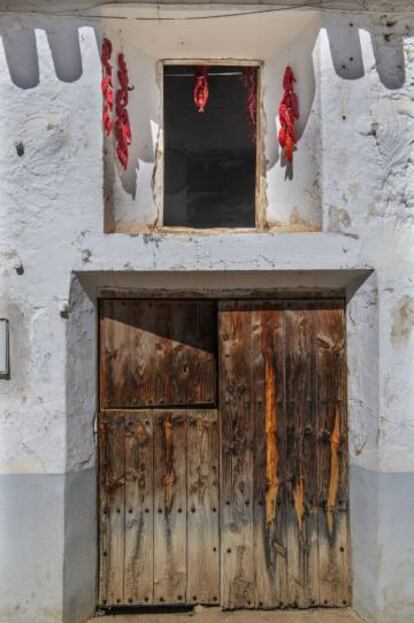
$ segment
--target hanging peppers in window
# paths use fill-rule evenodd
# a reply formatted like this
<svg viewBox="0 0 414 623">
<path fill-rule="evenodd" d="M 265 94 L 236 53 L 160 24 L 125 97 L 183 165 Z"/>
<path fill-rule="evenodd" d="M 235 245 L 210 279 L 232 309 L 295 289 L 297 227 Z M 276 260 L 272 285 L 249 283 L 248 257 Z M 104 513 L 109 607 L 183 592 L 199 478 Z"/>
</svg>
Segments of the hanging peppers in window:
<svg viewBox="0 0 414 623">
<path fill-rule="evenodd" d="M 196 71 L 194 83 L 193 96 L 194 102 L 197 108 L 199 113 L 204 113 L 205 109 L 208 99 L 209 95 L 208 82 L 208 71 L 207 67 L 199 66 Z"/>
</svg>

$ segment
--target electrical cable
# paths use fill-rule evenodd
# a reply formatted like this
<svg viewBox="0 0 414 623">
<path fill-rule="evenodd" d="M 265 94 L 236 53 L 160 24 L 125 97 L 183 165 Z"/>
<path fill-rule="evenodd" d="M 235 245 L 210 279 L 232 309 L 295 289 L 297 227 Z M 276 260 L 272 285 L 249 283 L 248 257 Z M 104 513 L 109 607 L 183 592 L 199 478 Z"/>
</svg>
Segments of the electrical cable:
<svg viewBox="0 0 414 623">
<path fill-rule="evenodd" d="M 394 10 L 387 13 L 384 9 L 378 10 L 368 7 L 363 1 L 361 8 L 344 8 L 326 5 L 324 1 L 315 3 L 303 2 L 295 2 L 295 4 L 275 6 L 264 8 L 227 13 L 218 13 L 211 15 L 202 15 L 180 16 L 170 17 L 161 15 L 152 17 L 117 15 L 100 15 L 88 13 L 88 11 L 99 7 L 103 10 L 110 5 L 100 4 L 93 5 L 86 9 L 80 10 L 76 9 L 63 11 L 30 10 L 18 9 L 0 9 L 0 15 L 5 15 L 9 14 L 16 15 L 20 14 L 27 15 L 38 15 L 50 17 L 56 16 L 58 17 L 113 20 L 120 20 L 146 22 L 176 22 L 210 20 L 224 19 L 281 12 L 304 10 L 319 10 L 325 12 L 329 11 L 343 13 L 362 13 L 386 15 L 405 15 L 410 14 L 414 15 L 414 5 L 400 13 Z M 154 8 L 161 10 L 166 7 L 171 8 L 171 5 L 165 5 L 158 3 L 155 5 L 146 5 L 146 8 Z M 133 4 L 127 3 L 123 5 L 127 8 L 137 7 L 136 3 Z M 211 7 L 203 6 L 201 10 L 206 10 Z M 187 5 L 188 10 L 193 9 L 192 5 Z"/>
</svg>

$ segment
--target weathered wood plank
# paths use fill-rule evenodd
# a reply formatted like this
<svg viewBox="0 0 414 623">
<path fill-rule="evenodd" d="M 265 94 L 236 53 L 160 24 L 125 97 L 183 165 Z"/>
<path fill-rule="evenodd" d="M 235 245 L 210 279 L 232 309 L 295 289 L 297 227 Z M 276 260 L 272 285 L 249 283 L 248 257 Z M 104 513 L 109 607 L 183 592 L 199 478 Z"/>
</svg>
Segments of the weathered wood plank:
<svg viewBox="0 0 414 623">
<path fill-rule="evenodd" d="M 186 528 L 187 500 L 186 465 L 187 447 L 186 440 L 187 434 L 186 411 L 154 411 L 154 604 L 175 604 L 185 603 L 186 597 L 187 568 Z"/>
<path fill-rule="evenodd" d="M 294 302 L 221 302 L 219 316 L 221 447 L 221 514 L 218 493 L 218 430 L 214 430 L 216 412 L 203 410 L 103 411 L 99 422 L 100 464 L 100 605 L 143 604 L 221 603 L 225 608 L 254 607 L 264 608 L 323 605 L 338 606 L 350 604 L 347 425 L 346 405 L 345 325 L 343 308 L 329 303 L 309 302 L 302 308 Z M 107 357 L 107 367 L 103 363 L 104 401 L 121 390 L 120 377 L 132 396 L 139 379 L 146 378 L 138 403 L 151 397 L 165 407 L 174 399 L 189 407 L 207 392 L 188 387 L 187 373 L 195 386 L 205 370 L 196 357 L 193 369 L 188 366 L 189 318 L 179 307 L 158 313 L 156 341 L 149 329 L 155 309 L 148 307 L 131 307 L 120 314 L 118 308 L 101 314 L 102 335 L 101 354 Z M 147 371 L 151 352 L 158 358 L 158 377 Z M 206 324 L 203 310 L 191 326 L 202 332 Z M 175 337 L 186 335 L 183 348 L 170 337 L 173 324 Z M 215 347 L 210 346 L 215 367 Z M 156 422 L 152 432 L 152 413 Z M 221 587 L 219 563 L 221 552 Z M 221 515 L 221 544 L 219 529 Z"/>
<path fill-rule="evenodd" d="M 153 430 L 152 413 L 148 411 L 134 412 L 130 411 L 125 414 L 125 470 L 126 474 L 125 491 L 125 562 L 124 585 L 125 602 L 132 604 L 153 604 L 153 554 L 154 550 L 153 535 L 154 514 L 153 509 Z"/>
<path fill-rule="evenodd" d="M 308 605 L 313 606 L 320 603 L 318 544 L 318 511 L 319 507 L 317 471 L 317 427 L 316 364 L 315 341 L 316 326 L 319 310 L 307 310 L 303 312 L 307 328 L 305 368 L 305 373 L 307 378 L 306 391 L 307 407 L 304 412 L 303 447 L 303 470 L 304 476 L 306 540 L 307 554 L 306 585 Z"/>
<path fill-rule="evenodd" d="M 187 540 L 187 603 L 214 604 L 218 605 L 220 597 L 219 538 L 219 462 L 218 439 L 218 422 L 217 411 L 192 411 L 188 413 L 187 444 L 187 507 L 188 511 Z"/>
<path fill-rule="evenodd" d="M 108 561 L 109 539 L 109 487 L 105 485 L 109 482 L 109 475 L 108 471 L 110 454 L 109 450 L 111 430 L 110 423 L 106 421 L 105 415 L 99 413 L 99 431 L 98 435 L 99 443 L 99 605 L 106 606 L 108 602 Z"/>
<path fill-rule="evenodd" d="M 345 418 L 344 414 L 345 378 L 344 344 L 345 340 L 344 310 L 324 310 L 319 313 L 316 338 L 318 409 L 318 465 L 319 505 L 318 525 L 320 598 L 323 605 L 340 606 L 349 602 L 350 596 L 349 590 L 347 522 L 339 508 L 347 504 L 345 499 L 340 505 L 339 494 L 341 480 L 346 485 L 345 463 L 341 461 L 341 451 L 346 452 Z"/>
<path fill-rule="evenodd" d="M 340 474 L 338 491 L 337 518 L 338 523 L 337 538 L 337 547 L 339 547 L 339 561 L 340 568 L 339 572 L 341 589 L 338 598 L 338 602 L 342 601 L 342 606 L 350 606 L 352 595 L 350 543 L 349 534 L 350 534 L 349 515 L 349 465 L 348 442 L 347 397 L 347 375 L 346 354 L 345 345 L 341 354 L 339 363 L 341 371 L 338 407 L 340 411 L 340 442 L 338 447 L 339 457 L 339 466 Z M 345 313 L 344 316 L 344 345 L 346 340 L 345 321 Z"/>
<path fill-rule="evenodd" d="M 253 461 L 254 427 L 251 404 L 251 312 L 227 311 L 224 306 L 219 312 L 219 358 L 222 454 L 222 527 L 221 558 L 222 564 L 221 603 L 224 608 L 254 607 L 253 527 Z"/>
<path fill-rule="evenodd" d="M 113 412 L 109 415 L 104 413 L 100 413 L 100 431 L 99 435 L 101 440 L 100 480 L 101 532 L 101 597 L 103 605 L 118 605 L 124 603 L 124 530 L 125 508 L 125 474 L 124 451 L 124 412 Z"/>
<path fill-rule="evenodd" d="M 283 504 L 284 488 L 284 438 L 280 434 L 285 428 L 285 401 L 283 313 L 277 310 L 268 309 L 261 311 L 254 311 L 252 317 L 252 355 L 253 403 L 255 407 L 254 525 L 255 605 L 259 608 L 277 608 L 287 601 L 287 579 L 285 529 L 285 509 Z"/>
<path fill-rule="evenodd" d="M 303 403 L 306 399 L 306 385 L 307 381 L 304 368 L 304 361 L 306 350 L 306 328 L 303 313 L 299 310 L 287 310 L 284 314 L 285 319 L 286 365 L 286 408 L 287 416 L 286 439 L 286 465 L 287 485 L 285 502 L 286 506 L 286 517 L 288 574 L 289 596 L 288 603 L 293 606 L 306 607 L 308 604 L 306 598 L 306 573 L 307 569 L 306 548 L 305 503 L 303 454 L 303 427 L 304 411 L 308 406 Z"/>
<path fill-rule="evenodd" d="M 101 405 L 105 408 L 169 407 L 200 405 L 214 405 L 216 400 L 215 313 L 215 303 L 210 302 L 172 301 L 137 301 L 105 300 L 101 303 L 101 321 L 100 352 L 101 370 L 100 387 Z"/>
</svg>

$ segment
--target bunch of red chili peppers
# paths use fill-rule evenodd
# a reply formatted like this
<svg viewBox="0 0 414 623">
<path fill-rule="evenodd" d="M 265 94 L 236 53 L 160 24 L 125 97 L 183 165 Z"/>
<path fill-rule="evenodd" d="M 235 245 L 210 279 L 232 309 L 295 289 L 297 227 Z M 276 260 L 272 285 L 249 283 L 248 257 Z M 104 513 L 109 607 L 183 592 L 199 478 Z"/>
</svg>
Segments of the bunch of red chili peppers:
<svg viewBox="0 0 414 623">
<path fill-rule="evenodd" d="M 299 108 L 297 95 L 293 92 L 293 83 L 295 80 L 292 69 L 288 66 L 285 71 L 283 82 L 284 95 L 279 107 L 279 118 L 281 126 L 279 132 L 278 138 L 285 157 L 289 162 L 293 162 L 293 150 L 297 142 L 295 131 L 295 122 L 299 117 Z"/>
<path fill-rule="evenodd" d="M 114 125 L 112 117 L 113 105 L 112 70 L 112 65 L 110 64 L 110 60 L 112 53 L 112 44 L 109 40 L 105 38 L 102 44 L 102 51 L 101 58 L 103 70 L 103 74 L 101 82 L 101 87 L 103 98 L 102 122 L 106 136 L 109 136 Z"/>
<path fill-rule="evenodd" d="M 257 71 L 255 67 L 246 67 L 244 71 L 244 80 L 247 91 L 246 115 L 251 129 L 252 139 L 254 142 L 256 137 L 257 101 Z M 205 66 L 199 66 L 196 70 L 193 91 L 193 99 L 196 107 L 199 113 L 204 113 L 209 98 L 208 75 L 208 68 Z"/>
<path fill-rule="evenodd" d="M 132 136 L 127 108 L 128 102 L 128 93 L 135 88 L 129 86 L 129 81 L 128 72 L 125 60 L 124 53 L 118 54 L 118 77 L 119 87 L 116 94 L 116 120 L 115 124 L 116 142 L 116 154 L 124 169 L 127 169 L 128 163 L 128 147 L 131 143 Z"/>
<path fill-rule="evenodd" d="M 128 168 L 128 149 L 132 139 L 130 123 L 127 109 L 129 93 L 134 87 L 129 86 L 129 79 L 127 66 L 123 52 L 118 55 L 118 70 L 117 74 L 119 87 L 116 92 L 115 103 L 115 108 L 116 118 L 114 123 L 112 116 L 114 101 L 113 97 L 112 68 L 110 61 L 112 53 L 112 43 L 107 39 L 103 39 L 101 59 L 103 67 L 103 76 L 101 86 L 104 101 L 102 117 L 105 134 L 109 137 L 115 125 L 116 149 L 116 154 L 119 161 L 125 170 Z"/>
<path fill-rule="evenodd" d="M 110 135 L 114 126 L 116 139 L 116 154 L 119 161 L 126 171 L 128 164 L 128 149 L 132 139 L 130 123 L 127 109 L 129 94 L 134 88 L 129 85 L 129 76 L 124 54 L 120 53 L 118 57 L 118 70 L 117 74 L 119 86 L 116 93 L 115 104 L 116 119 L 114 124 L 112 116 L 114 106 L 111 57 L 113 48 L 110 40 L 105 38 L 102 44 L 102 53 L 101 57 L 103 69 L 101 87 L 103 98 L 103 108 L 102 115 L 103 125 L 106 136 Z M 283 79 L 284 94 L 279 107 L 279 115 L 280 127 L 278 139 L 283 151 L 284 156 L 289 162 L 293 162 L 293 151 L 297 141 L 295 130 L 295 122 L 299 117 L 298 97 L 293 91 L 294 75 L 289 65 L 285 71 Z M 252 133 L 252 140 L 256 139 L 257 107 L 257 69 L 252 67 L 247 67 L 244 72 L 244 77 L 247 93 L 246 113 Z M 197 68 L 194 82 L 193 97 L 198 112 L 204 113 L 209 96 L 208 77 L 208 69 L 205 65 Z"/>
<path fill-rule="evenodd" d="M 195 76 L 193 92 L 193 96 L 194 102 L 199 113 L 204 113 L 205 109 L 208 99 L 209 95 L 208 80 L 208 71 L 206 66 L 202 66 L 197 68 Z"/>
</svg>

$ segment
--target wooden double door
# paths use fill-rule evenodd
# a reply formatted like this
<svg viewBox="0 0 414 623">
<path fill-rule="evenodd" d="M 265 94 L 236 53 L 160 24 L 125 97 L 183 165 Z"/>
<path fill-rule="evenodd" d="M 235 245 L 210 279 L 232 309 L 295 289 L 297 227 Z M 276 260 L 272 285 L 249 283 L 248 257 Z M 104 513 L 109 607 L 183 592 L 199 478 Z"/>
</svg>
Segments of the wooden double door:
<svg viewBox="0 0 414 623">
<path fill-rule="evenodd" d="M 100 416 L 99 420 L 100 486 L 100 574 L 99 601 L 102 606 L 211 604 L 229 608 L 269 608 L 349 605 L 350 601 L 348 526 L 348 481 L 344 307 L 341 301 L 220 301 L 120 300 L 102 300 L 100 306 Z"/>
</svg>

